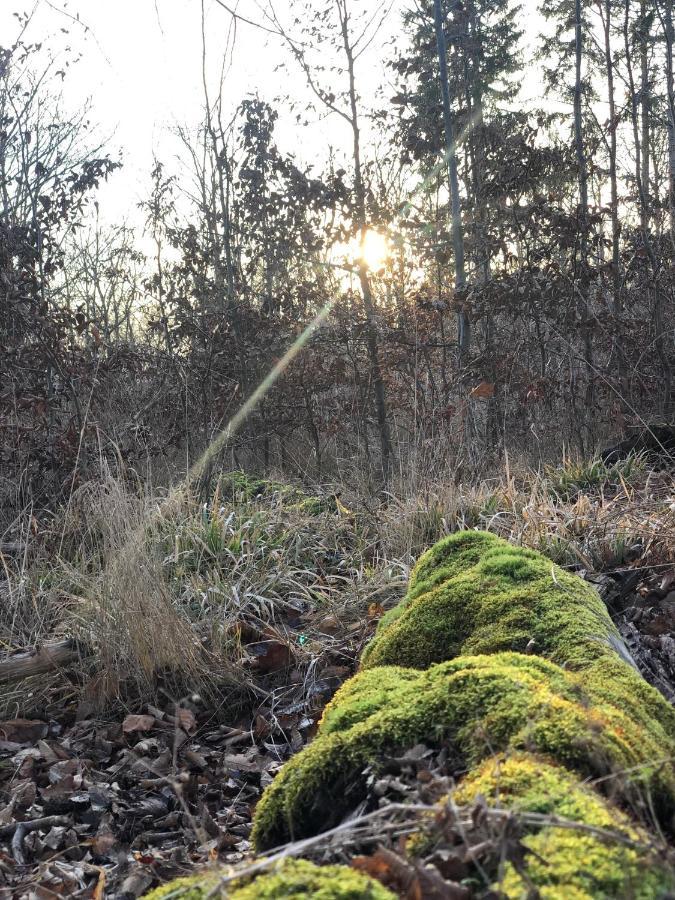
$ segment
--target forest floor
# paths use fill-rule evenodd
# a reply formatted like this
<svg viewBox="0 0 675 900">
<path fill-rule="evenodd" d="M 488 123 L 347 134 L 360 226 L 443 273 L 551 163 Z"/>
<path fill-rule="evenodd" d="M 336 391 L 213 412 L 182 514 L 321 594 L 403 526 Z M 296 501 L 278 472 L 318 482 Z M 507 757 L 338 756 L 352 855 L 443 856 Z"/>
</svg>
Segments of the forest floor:
<svg viewBox="0 0 675 900">
<path fill-rule="evenodd" d="M 6 685 L 0 704 L 0 898 L 138 898 L 151 886 L 211 862 L 244 868 L 251 861 L 250 827 L 255 803 L 285 760 L 311 740 L 326 702 L 357 666 L 359 655 L 381 615 L 403 595 L 413 561 L 433 541 L 460 528 L 483 528 L 547 553 L 556 562 L 577 571 L 597 586 L 642 673 L 672 701 L 675 695 L 675 478 L 630 459 L 609 468 L 598 463 L 568 463 L 544 472 L 508 471 L 473 486 L 419 484 L 383 505 L 367 507 L 358 497 L 326 490 L 314 496 L 278 483 L 227 476 L 219 479 L 206 502 L 184 499 L 166 508 L 134 486 L 107 479 L 81 490 L 58 521 L 41 530 L 30 524 L 4 543 L 0 636 L 6 655 L 52 638 L 74 637 L 82 657 L 63 669 Z M 419 747 L 373 774 L 369 808 L 356 810 L 346 831 L 302 850 L 320 860 L 352 860 L 370 872 L 384 871 L 404 895 L 455 898 L 490 894 L 448 887 L 469 873 L 466 851 L 438 853 L 412 872 L 399 850 L 406 829 L 404 804 L 427 805 L 449 789 L 442 747 Z M 473 848 L 487 848 L 494 837 L 485 818 L 476 813 L 469 824 L 475 832 Z"/>
</svg>

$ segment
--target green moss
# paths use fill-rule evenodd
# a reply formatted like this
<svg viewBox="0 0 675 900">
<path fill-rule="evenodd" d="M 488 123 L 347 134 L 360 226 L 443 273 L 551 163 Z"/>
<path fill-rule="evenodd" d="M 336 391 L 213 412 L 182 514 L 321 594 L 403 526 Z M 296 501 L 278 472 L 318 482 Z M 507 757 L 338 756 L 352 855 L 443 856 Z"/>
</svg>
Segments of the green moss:
<svg viewBox="0 0 675 900">
<path fill-rule="evenodd" d="M 599 659 L 615 659 L 619 652 L 629 659 L 621 638 L 597 592 L 580 578 L 561 569 L 537 552 L 515 547 L 487 532 L 460 532 L 441 541 L 422 556 L 412 574 L 408 593 L 398 606 L 382 618 L 376 636 L 363 653 L 362 666 L 402 665 L 420 668 L 462 655 L 527 650 L 567 666 L 582 668 Z"/>
<path fill-rule="evenodd" d="M 634 720 L 647 729 L 654 719 L 660 722 L 666 734 L 675 740 L 675 711 L 657 690 L 647 684 L 628 660 L 624 644 L 596 590 L 580 578 L 561 569 L 536 551 L 515 547 L 487 532 L 460 532 L 441 541 L 423 555 L 412 573 L 408 595 L 381 620 L 377 634 L 363 653 L 362 668 L 396 665 L 425 668 L 436 662 L 467 655 L 529 650 L 579 672 L 588 696 L 594 704 L 608 703 L 631 712 Z"/>
<path fill-rule="evenodd" d="M 316 900 L 395 900 L 395 896 L 378 882 L 351 868 L 344 866 L 318 866 L 306 861 L 289 859 L 282 863 L 276 870 L 262 874 L 245 884 L 238 883 L 228 884 L 227 897 L 231 900 L 299 900 L 312 897 Z M 218 871 L 211 870 L 191 877 L 177 879 L 147 894 L 145 900 L 204 900 L 218 884 Z M 214 896 L 226 896 L 223 892 L 216 892 Z"/>
<path fill-rule="evenodd" d="M 321 867 L 302 860 L 287 861 L 280 870 L 255 879 L 251 884 L 238 890 L 231 894 L 231 900 L 276 900 L 282 898 L 293 900 L 310 897 L 316 900 L 395 900 L 395 896 L 378 882 L 355 870 L 345 866 L 327 866 Z"/>
<path fill-rule="evenodd" d="M 556 826 L 553 822 L 525 825 L 523 844 L 530 852 L 525 855 L 520 872 L 508 862 L 495 887 L 511 899 L 528 896 L 528 887 L 533 884 L 542 898 L 626 898 L 650 900 L 663 895 L 672 885 L 672 877 L 647 853 L 647 836 L 634 827 L 626 815 L 611 805 L 590 788 L 580 785 L 577 777 L 569 771 L 527 754 L 491 758 L 468 776 L 452 797 L 457 804 L 471 804 L 482 794 L 490 807 L 501 807 L 519 813 L 535 813 L 577 824 L 577 828 Z M 627 839 L 635 844 L 631 847 L 623 843 Z M 601 830 L 603 835 L 593 832 L 590 828 Z"/>
<path fill-rule="evenodd" d="M 330 497 L 324 497 L 308 496 L 303 490 L 295 486 L 270 479 L 255 477 L 240 471 L 234 471 L 220 475 L 214 495 L 240 503 L 247 504 L 257 500 L 275 500 L 290 508 L 294 508 L 310 516 L 317 516 L 332 509 Z"/>
<path fill-rule="evenodd" d="M 670 827 L 675 803 L 675 713 L 663 697 L 639 676 L 595 589 L 538 553 L 514 547 L 486 532 L 463 532 L 439 542 L 418 561 L 405 599 L 384 617 L 363 658 L 361 672 L 343 686 L 326 709 L 315 741 L 287 763 L 258 803 L 252 839 L 259 851 L 330 828 L 367 795 L 367 768 L 420 742 L 447 742 L 458 771 L 470 771 L 456 797 L 469 803 L 481 791 L 511 809 L 570 819 L 577 829 L 550 822 L 525 834 L 525 869 L 507 865 L 497 886 L 507 897 L 528 897 L 533 886 L 542 898 L 657 897 L 665 887 L 665 877 L 640 848 L 593 833 L 589 828 L 621 833 L 631 841 L 642 841 L 642 833 L 599 794 L 581 784 L 580 778 L 598 778 L 602 789 L 648 822 L 654 815 Z M 507 754 L 499 760 L 499 781 L 495 780 L 495 754 Z"/>
<path fill-rule="evenodd" d="M 437 665 L 424 672 L 394 667 L 367 669 L 344 685 L 326 709 L 316 740 L 288 762 L 265 793 L 255 813 L 253 839 L 258 850 L 317 833 L 332 826 L 365 796 L 364 768 L 381 760 L 386 754 L 399 752 L 423 741 L 448 740 L 461 763 L 468 769 L 498 750 L 525 749 L 542 753 L 583 775 L 603 776 L 631 769 L 631 779 L 611 778 L 612 788 L 634 803 L 650 801 L 667 820 L 675 804 L 675 774 L 671 763 L 659 764 L 664 756 L 672 755 L 672 745 L 659 722 L 644 716 L 638 721 L 628 711 L 604 698 L 593 701 L 580 676 L 540 658 L 511 653 L 488 656 L 465 657 Z"/>
<path fill-rule="evenodd" d="M 215 887 L 218 881 L 218 873 L 214 870 L 205 870 L 194 875 L 175 879 L 151 891 L 144 896 L 144 900 L 181 900 L 203 900 Z"/>
</svg>

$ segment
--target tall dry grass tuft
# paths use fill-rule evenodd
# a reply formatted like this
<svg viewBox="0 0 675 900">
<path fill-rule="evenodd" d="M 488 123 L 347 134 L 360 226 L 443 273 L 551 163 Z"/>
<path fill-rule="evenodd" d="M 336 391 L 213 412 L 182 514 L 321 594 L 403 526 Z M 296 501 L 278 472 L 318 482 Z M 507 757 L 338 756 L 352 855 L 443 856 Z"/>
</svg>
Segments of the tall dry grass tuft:
<svg viewBox="0 0 675 900">
<path fill-rule="evenodd" d="M 101 481 L 88 484 L 73 497 L 62 529 L 60 571 L 55 580 L 56 584 L 67 588 L 69 629 L 83 644 L 94 651 L 99 675 L 94 684 L 103 696 L 97 699 L 110 699 L 124 681 L 126 692 L 132 683 L 141 695 L 153 690 L 160 674 L 180 673 L 179 680 L 197 686 L 214 665 L 197 639 L 188 620 L 172 601 L 172 593 L 163 564 L 157 505 L 139 487 L 108 475 Z"/>
<path fill-rule="evenodd" d="M 387 506 L 378 513 L 378 528 L 383 554 L 411 563 L 425 548 L 447 534 L 467 527 L 492 531 L 515 543 L 542 551 L 563 566 L 600 571 L 640 559 L 646 564 L 664 564 L 675 559 L 675 481 L 671 473 L 650 471 L 641 460 L 633 458 L 609 467 L 597 461 L 566 460 L 558 466 L 534 470 L 523 463 L 508 463 L 491 478 L 462 483 L 451 476 L 432 483 L 417 475 L 412 481 L 400 480 Z"/>
</svg>

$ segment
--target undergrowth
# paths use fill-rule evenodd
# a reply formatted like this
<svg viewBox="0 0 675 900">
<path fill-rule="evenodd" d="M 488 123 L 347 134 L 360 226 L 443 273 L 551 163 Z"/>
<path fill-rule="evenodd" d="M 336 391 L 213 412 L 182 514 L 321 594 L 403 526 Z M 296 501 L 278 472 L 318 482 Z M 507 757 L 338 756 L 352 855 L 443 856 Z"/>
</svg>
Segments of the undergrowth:
<svg viewBox="0 0 675 900">
<path fill-rule="evenodd" d="M 559 467 L 536 471 L 510 465 L 490 480 L 458 485 L 452 479 L 395 486 L 384 502 L 374 503 L 346 485 L 306 490 L 283 482 L 229 474 L 215 479 L 207 501 L 180 494 L 168 503 L 135 480 L 106 475 L 77 489 L 65 510 L 48 524 L 27 516 L 21 527 L 21 552 L 1 554 L 0 648 L 6 651 L 33 646 L 49 638 L 73 635 L 91 652 L 74 679 L 59 682 L 63 690 L 100 708 L 119 696 L 153 697 L 158 689 L 211 691 L 242 704 L 255 697 L 259 686 L 245 646 L 252 641 L 273 638 L 290 644 L 302 670 L 309 671 L 338 634 L 355 627 L 354 653 L 381 612 L 400 598 L 412 565 L 421 552 L 443 536 L 467 528 L 491 531 L 517 544 L 542 551 L 563 567 L 603 572 L 631 564 L 660 565 L 675 557 L 675 490 L 671 474 L 650 472 L 639 459 L 609 466 L 567 460 Z M 24 709 L 51 680 L 31 681 L 9 693 L 13 712 Z"/>
</svg>

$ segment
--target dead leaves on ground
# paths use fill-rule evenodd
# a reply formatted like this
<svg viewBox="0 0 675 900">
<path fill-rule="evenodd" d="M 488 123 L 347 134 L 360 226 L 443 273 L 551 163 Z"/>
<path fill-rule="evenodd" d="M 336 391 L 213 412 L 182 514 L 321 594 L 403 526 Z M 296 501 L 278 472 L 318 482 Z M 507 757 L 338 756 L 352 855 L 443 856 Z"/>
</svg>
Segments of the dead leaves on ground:
<svg viewBox="0 0 675 900">
<path fill-rule="evenodd" d="M 115 722 L 79 721 L 63 726 L 53 721 L 14 719 L 0 723 L 0 900 L 41 900 L 73 896 L 100 900 L 112 896 L 134 900 L 154 884 L 215 860 L 230 865 L 244 861 L 250 853 L 251 814 L 261 793 L 288 757 L 302 748 L 313 735 L 323 707 L 351 671 L 349 666 L 330 663 L 330 654 L 311 680 L 300 670 L 287 668 L 292 661 L 284 649 L 284 683 L 269 690 L 268 699 L 236 726 L 220 725 L 197 698 L 165 709 L 150 705 Z M 280 658 L 271 636 L 259 658 L 273 670 Z"/>
</svg>

